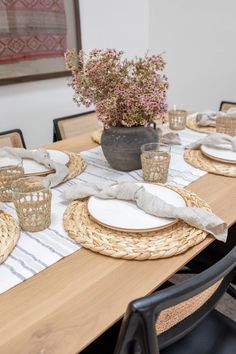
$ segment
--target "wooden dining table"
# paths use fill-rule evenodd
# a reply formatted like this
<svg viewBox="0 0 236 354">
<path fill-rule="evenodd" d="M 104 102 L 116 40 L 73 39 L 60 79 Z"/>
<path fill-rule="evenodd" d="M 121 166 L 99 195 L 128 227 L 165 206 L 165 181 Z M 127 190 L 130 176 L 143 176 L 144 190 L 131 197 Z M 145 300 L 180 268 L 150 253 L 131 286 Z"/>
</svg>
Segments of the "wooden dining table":
<svg viewBox="0 0 236 354">
<path fill-rule="evenodd" d="M 129 302 L 134 299 L 150 293 L 162 284 L 212 242 L 213 238 L 209 236 L 202 242 L 180 255 L 169 258 L 146 261 L 131 261 L 111 258 L 82 249 L 63 259 L 17 286 L 0 295 L 0 354 L 74 354 L 79 352 L 93 341 L 123 316 Z M 221 217 L 230 226 L 236 222 L 236 179 L 211 174 L 207 174 L 188 185 L 187 189 L 192 191 L 208 202 L 214 213 Z M 47 145 L 46 148 L 75 152 L 79 152 L 97 146 L 91 139 L 91 133 L 82 135 Z"/>
</svg>

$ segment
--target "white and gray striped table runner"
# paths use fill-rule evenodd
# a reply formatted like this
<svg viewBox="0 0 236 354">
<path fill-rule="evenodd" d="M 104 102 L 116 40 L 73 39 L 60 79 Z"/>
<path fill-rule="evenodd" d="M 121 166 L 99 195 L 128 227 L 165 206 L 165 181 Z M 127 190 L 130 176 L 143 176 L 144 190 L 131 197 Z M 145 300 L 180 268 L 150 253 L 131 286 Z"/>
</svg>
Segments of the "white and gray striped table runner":
<svg viewBox="0 0 236 354">
<path fill-rule="evenodd" d="M 68 237 L 63 227 L 62 219 L 66 204 L 61 200 L 60 196 L 63 190 L 79 181 L 86 181 L 93 182 L 102 186 L 110 182 L 121 181 L 142 181 L 142 174 L 141 170 L 134 171 L 127 173 L 116 171 L 110 168 L 103 155 L 100 147 L 80 153 L 86 160 L 88 164 L 86 171 L 76 178 L 54 189 L 53 188 L 52 211 L 52 222 L 49 229 L 35 233 L 22 232 L 19 240 L 14 250 L 4 263 L 0 265 L 0 294 L 38 273 L 68 255 L 80 250 L 81 247 Z M 196 169 L 185 163 L 183 156 L 184 146 L 204 135 L 188 130 L 186 130 L 180 133 L 183 146 L 172 146 L 172 154 L 168 182 L 176 185 L 183 188 L 206 173 Z M 0 203 L 0 209 L 4 209 L 9 212 L 14 216 L 16 216 L 13 204 Z"/>
</svg>

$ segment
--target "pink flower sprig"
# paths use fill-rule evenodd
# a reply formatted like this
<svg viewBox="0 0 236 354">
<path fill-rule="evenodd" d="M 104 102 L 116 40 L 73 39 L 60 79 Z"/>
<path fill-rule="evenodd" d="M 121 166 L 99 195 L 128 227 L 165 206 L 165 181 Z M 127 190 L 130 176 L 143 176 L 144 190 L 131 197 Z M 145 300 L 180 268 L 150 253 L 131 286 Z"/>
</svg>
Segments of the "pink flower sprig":
<svg viewBox="0 0 236 354">
<path fill-rule="evenodd" d="M 75 50 L 68 50 L 65 54 L 66 68 L 72 72 L 72 79 L 70 85 L 74 91 L 74 100 L 80 105 L 90 106 L 93 103 L 96 107 L 98 118 L 106 128 L 113 126 L 146 126 L 154 120 L 157 116 L 164 119 L 167 111 L 166 95 L 168 87 L 168 80 L 162 73 L 165 67 L 165 61 L 161 55 L 146 56 L 143 58 L 137 58 L 134 60 L 122 59 L 123 52 L 112 49 L 103 50 L 95 49 L 88 54 L 81 51 L 77 54 Z"/>
</svg>

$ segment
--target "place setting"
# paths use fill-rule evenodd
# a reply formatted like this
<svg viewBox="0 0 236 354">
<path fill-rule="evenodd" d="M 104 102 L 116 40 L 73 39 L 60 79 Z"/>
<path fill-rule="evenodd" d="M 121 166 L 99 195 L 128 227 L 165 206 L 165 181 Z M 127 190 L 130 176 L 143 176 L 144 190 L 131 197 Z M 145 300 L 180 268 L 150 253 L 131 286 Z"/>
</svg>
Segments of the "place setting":
<svg viewBox="0 0 236 354">
<path fill-rule="evenodd" d="M 198 132 L 207 134 L 219 132 L 217 133 L 223 133 L 228 134 L 233 136 L 236 135 L 236 108 L 229 108 L 226 112 L 209 110 L 204 111 L 200 112 L 196 112 L 188 115 L 186 121 L 186 126 L 190 129 Z"/>
<path fill-rule="evenodd" d="M 0 149 L 0 153 L 2 164 L 7 165 L 7 159 L 11 158 L 14 163 L 13 158 L 22 158 L 22 166 L 24 170 L 24 176 L 43 176 L 51 174 L 55 172 L 55 166 L 51 164 L 59 164 L 64 165 L 68 167 L 68 172 L 66 176 L 65 175 L 65 180 L 68 180 L 81 173 L 86 168 L 86 164 L 83 158 L 79 154 L 49 149 L 28 150 L 19 148 L 10 148 L 6 147 Z M 46 160 L 50 160 L 47 162 Z"/>
<path fill-rule="evenodd" d="M 65 211 L 63 219 L 65 229 L 71 238 L 84 247 L 101 254 L 116 258 L 122 258 L 132 260 L 141 260 L 163 258 L 182 253 L 191 247 L 201 242 L 209 235 L 225 242 L 227 236 L 227 228 L 225 223 L 211 212 L 207 203 L 190 191 L 167 184 L 167 179 L 171 154 L 170 146 L 163 144 L 144 144 L 141 148 L 141 158 L 143 177 L 143 182 L 132 183 L 123 181 L 106 185 L 102 187 L 92 183 L 84 183 L 80 182 L 66 190 L 62 196 L 63 200 L 70 202 Z"/>
<path fill-rule="evenodd" d="M 185 161 L 195 167 L 210 173 L 226 176 L 232 177 L 236 177 L 236 138 L 226 134 L 222 133 L 215 133 L 207 136 L 187 146 L 187 148 L 184 153 L 184 157 Z"/>
<path fill-rule="evenodd" d="M 52 198 L 53 188 L 75 177 L 84 171 L 86 167 L 86 163 L 84 159 L 78 155 L 55 150 L 47 150 L 43 149 L 35 150 L 28 150 L 21 148 L 10 148 L 6 147 L 0 149 L 0 202 L 5 203 L 10 206 L 13 203 L 17 218 L 16 220 L 7 210 L 0 210 L 0 263 L 4 262 L 15 246 L 20 236 L 20 230 L 27 232 L 39 232 L 48 228 L 51 224 L 52 204 Z"/>
<path fill-rule="evenodd" d="M 76 200 L 68 206 L 64 214 L 64 226 L 69 236 L 84 247 L 111 257 L 137 260 L 154 259 L 172 256 L 183 252 L 204 240 L 211 231 L 203 226 L 204 220 L 210 223 L 210 219 L 216 219 L 216 224 L 222 232 L 219 238 L 225 239 L 227 233 L 225 224 L 210 212 L 207 204 L 194 194 L 185 190 L 163 185 L 123 183 L 100 191 L 102 197 L 93 196 L 86 200 L 87 194 L 81 194 L 82 201 L 76 194 Z M 134 202 L 120 200 L 119 192 L 123 189 L 139 191 L 143 194 L 141 198 L 149 197 L 148 205 L 142 205 L 141 201 L 138 207 Z M 164 209 L 149 209 L 152 202 L 149 198 L 156 199 L 156 204 L 160 204 Z M 189 223 L 198 217 L 198 223 L 194 226 Z M 77 186 L 87 189 L 91 186 Z M 129 198 L 133 199 L 133 193 Z"/>
</svg>

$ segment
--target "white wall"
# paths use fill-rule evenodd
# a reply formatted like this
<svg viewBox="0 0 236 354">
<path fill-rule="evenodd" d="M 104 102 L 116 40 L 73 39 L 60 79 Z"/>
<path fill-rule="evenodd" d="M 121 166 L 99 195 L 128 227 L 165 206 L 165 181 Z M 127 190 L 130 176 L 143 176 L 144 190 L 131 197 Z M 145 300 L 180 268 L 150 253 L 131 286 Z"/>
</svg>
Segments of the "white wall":
<svg viewBox="0 0 236 354">
<path fill-rule="evenodd" d="M 170 83 L 169 98 L 169 104 L 182 104 L 191 109 L 195 110 L 209 108 L 217 109 L 221 99 L 236 100 L 236 74 L 235 70 L 236 56 L 235 38 L 236 34 L 235 18 L 236 0 L 123 0 L 80 0 L 82 36 L 83 49 L 89 50 L 96 47 L 101 48 L 113 47 L 125 50 L 128 56 L 141 55 L 149 48 L 154 53 L 166 52 L 165 56 L 168 62 L 167 71 Z M 17 127 L 22 129 L 28 146 L 33 147 L 52 141 L 52 118 L 75 114 L 84 108 L 78 108 L 72 100 L 72 90 L 66 86 L 67 79 L 60 79 L 5 86 L 0 86 L 0 131 Z"/>
<path fill-rule="evenodd" d="M 170 105 L 175 104 L 180 105 L 182 104 L 191 109 L 196 110 L 209 108 L 218 109 L 220 101 L 224 99 L 236 101 L 236 48 L 235 44 L 236 32 L 235 18 L 236 8 L 236 1 L 234 0 L 156 0 L 149 0 L 150 4 L 149 39 L 149 46 L 152 53 L 166 52 L 165 56 L 168 63 L 167 71 L 170 83 L 169 98 Z"/>
<path fill-rule="evenodd" d="M 81 25 L 82 37 L 82 46 L 87 51 L 96 47 L 103 48 L 114 48 L 124 50 L 128 56 L 142 55 L 148 50 L 148 40 L 149 32 L 148 25 L 149 5 L 148 0 L 80 0 Z"/>
<path fill-rule="evenodd" d="M 66 86 L 67 79 L 60 79 L 40 81 L 36 82 L 5 86 L 0 86 L 0 131 L 14 128 L 18 128 L 22 129 L 28 147 L 35 147 L 52 141 L 52 119 L 67 115 L 75 114 L 83 110 L 83 108 L 78 108 L 72 100 L 72 90 Z M 81 14 L 82 40 L 83 46 L 85 50 L 89 50 L 93 48 L 105 48 L 110 47 L 125 50 L 128 56 L 141 55 L 147 50 L 148 44 L 148 0 L 80 0 Z"/>
<path fill-rule="evenodd" d="M 72 100 L 73 90 L 67 86 L 67 78 L 60 78 L 58 79 L 38 81 L 30 83 L 26 83 L 4 86 L 0 86 L 0 131 L 2 131 L 17 128 L 21 129 L 25 138 L 27 147 L 36 147 L 47 143 L 52 142 L 53 132 L 53 119 L 76 113 L 84 110 L 77 107 Z"/>
</svg>

